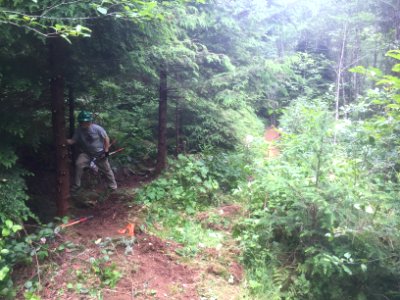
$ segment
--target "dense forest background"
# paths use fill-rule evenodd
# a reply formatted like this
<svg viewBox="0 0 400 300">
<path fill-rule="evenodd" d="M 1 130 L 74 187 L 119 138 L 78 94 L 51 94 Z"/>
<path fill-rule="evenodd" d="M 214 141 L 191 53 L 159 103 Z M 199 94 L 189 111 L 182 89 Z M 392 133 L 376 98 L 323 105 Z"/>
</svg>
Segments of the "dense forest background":
<svg viewBox="0 0 400 300">
<path fill-rule="evenodd" d="M 370 1 L 315 0 L 281 1 L 246 0 L 172 1 L 109 0 L 97 1 L 0 0 L 0 229 L 0 296 L 14 298 L 17 288 L 13 283 L 13 267 L 32 260 L 32 240 L 41 238 L 41 234 L 24 232 L 22 224 L 49 222 L 56 215 L 68 215 L 70 175 L 76 150 L 64 146 L 76 126 L 75 117 L 80 110 L 93 111 L 96 122 L 106 128 L 116 148 L 126 148 L 111 161 L 118 178 L 147 174 L 159 177 L 141 189 L 135 197 L 135 202 L 148 207 L 151 217 L 173 225 L 181 215 L 188 219 L 200 211 L 226 203 L 240 203 L 245 212 L 234 228 L 246 273 L 246 287 L 252 299 L 400 299 L 399 173 L 400 89 L 400 0 Z M 281 150 L 278 158 L 267 158 L 263 132 L 269 125 L 278 128 L 281 137 L 275 146 Z"/>
</svg>

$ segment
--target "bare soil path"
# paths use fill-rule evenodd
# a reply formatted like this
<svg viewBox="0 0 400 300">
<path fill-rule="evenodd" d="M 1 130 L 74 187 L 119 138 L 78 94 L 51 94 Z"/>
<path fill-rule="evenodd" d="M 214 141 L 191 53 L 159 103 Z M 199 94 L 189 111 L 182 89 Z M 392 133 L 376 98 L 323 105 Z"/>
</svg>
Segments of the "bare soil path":
<svg viewBox="0 0 400 300">
<path fill-rule="evenodd" d="M 55 300 L 102 299 L 106 300 L 157 299 L 173 299 L 226 300 L 243 299 L 241 283 L 243 276 L 243 270 L 237 260 L 239 252 L 233 239 L 227 241 L 218 249 L 206 248 L 194 257 L 189 258 L 180 256 L 176 250 L 183 246 L 172 241 L 163 240 L 148 232 L 146 226 L 146 217 L 147 213 L 143 207 L 134 204 L 135 188 L 140 185 L 137 178 L 122 184 L 117 193 L 109 195 L 102 203 L 97 202 L 94 207 L 72 210 L 73 217 L 94 216 L 88 221 L 66 228 L 59 233 L 55 241 L 49 242 L 49 258 L 37 268 L 33 266 L 19 271 L 18 282 L 21 285 L 40 271 L 41 290 L 36 293 L 44 300 Z M 225 206 L 215 210 L 223 218 L 236 218 L 240 212 L 240 208 L 233 206 Z M 129 224 L 135 224 L 134 238 L 118 232 Z M 209 221 L 206 213 L 198 216 L 198 221 L 210 228 L 218 226 Z M 232 228 L 226 227 L 212 229 L 228 232 Z M 24 299 L 22 288 L 17 299 Z M 96 192 L 87 197 L 96 197 Z"/>
<path fill-rule="evenodd" d="M 278 140 L 280 140 L 279 139 L 281 135 L 278 130 L 274 126 L 270 126 L 265 130 L 264 137 L 265 141 L 268 143 L 267 158 L 272 158 L 278 156 L 280 153 L 279 149 L 274 145 L 274 142 Z"/>
</svg>

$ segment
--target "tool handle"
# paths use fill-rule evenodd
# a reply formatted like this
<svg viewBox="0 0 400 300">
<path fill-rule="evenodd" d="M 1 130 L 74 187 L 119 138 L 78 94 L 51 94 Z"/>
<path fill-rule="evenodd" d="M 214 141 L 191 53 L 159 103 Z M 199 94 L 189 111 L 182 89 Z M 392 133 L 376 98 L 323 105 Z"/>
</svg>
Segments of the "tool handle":
<svg viewBox="0 0 400 300">
<path fill-rule="evenodd" d="M 84 217 L 74 221 L 69 222 L 65 224 L 60 225 L 60 228 L 64 228 L 75 225 L 79 223 L 85 222 L 86 221 L 94 217 L 92 216 L 86 216 L 88 217 Z"/>
</svg>

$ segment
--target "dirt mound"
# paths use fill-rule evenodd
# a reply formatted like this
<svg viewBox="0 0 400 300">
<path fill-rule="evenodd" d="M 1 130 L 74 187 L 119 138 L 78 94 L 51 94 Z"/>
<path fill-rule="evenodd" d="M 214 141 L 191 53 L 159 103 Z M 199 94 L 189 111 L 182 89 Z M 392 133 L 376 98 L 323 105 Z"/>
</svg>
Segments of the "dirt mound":
<svg viewBox="0 0 400 300">
<path fill-rule="evenodd" d="M 196 284 L 198 275 L 198 271 L 182 264 L 178 263 L 174 257 L 175 244 L 163 241 L 154 236 L 143 234 L 137 238 L 133 253 L 120 267 L 131 276 L 125 276 L 117 285 L 118 294 L 114 291 L 105 291 L 104 299 L 118 300 L 131 299 L 198 299 L 197 295 Z"/>
</svg>

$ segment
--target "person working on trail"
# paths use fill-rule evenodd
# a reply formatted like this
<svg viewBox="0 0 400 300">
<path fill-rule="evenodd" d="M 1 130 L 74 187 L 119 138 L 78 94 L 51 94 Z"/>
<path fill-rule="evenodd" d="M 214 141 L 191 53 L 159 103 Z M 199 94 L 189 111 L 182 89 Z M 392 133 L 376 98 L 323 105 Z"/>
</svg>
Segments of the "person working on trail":
<svg viewBox="0 0 400 300">
<path fill-rule="evenodd" d="M 106 131 L 99 125 L 92 123 L 93 119 L 91 113 L 86 111 L 81 111 L 78 116 L 79 126 L 71 139 L 67 139 L 67 143 L 70 145 L 77 143 L 81 148 L 83 152 L 77 157 L 76 163 L 75 181 L 71 191 L 75 192 L 81 187 L 81 180 L 84 169 L 90 166 L 90 163 L 94 161 L 99 169 L 107 177 L 108 186 L 110 190 L 117 190 L 117 184 L 114 175 L 108 160 L 110 141 Z"/>
</svg>

